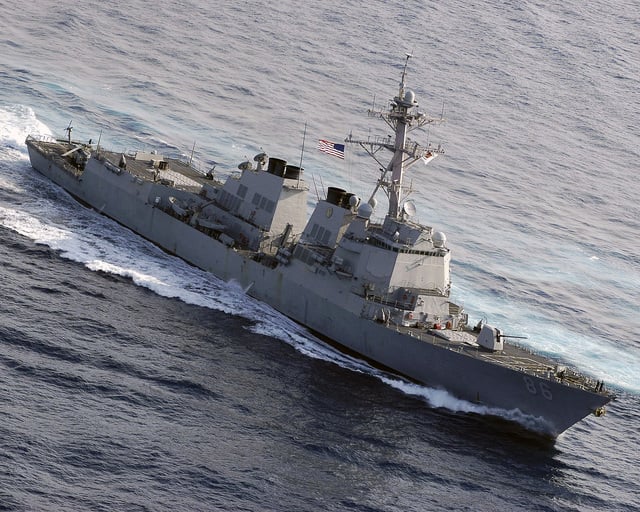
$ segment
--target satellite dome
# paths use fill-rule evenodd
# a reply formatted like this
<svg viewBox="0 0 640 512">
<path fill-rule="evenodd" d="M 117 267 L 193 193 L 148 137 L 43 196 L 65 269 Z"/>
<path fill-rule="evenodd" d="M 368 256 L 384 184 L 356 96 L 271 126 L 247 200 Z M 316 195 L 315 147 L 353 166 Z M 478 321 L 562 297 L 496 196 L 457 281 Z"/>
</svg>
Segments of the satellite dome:
<svg viewBox="0 0 640 512">
<path fill-rule="evenodd" d="M 371 216 L 373 212 L 373 207 L 368 203 L 362 203 L 358 208 L 357 212 L 357 216 L 365 219 L 369 219 Z"/>
<path fill-rule="evenodd" d="M 442 248 L 445 247 L 446 241 L 446 235 L 442 232 L 438 232 L 433 233 L 432 239 L 434 247 L 438 248 Z"/>
<path fill-rule="evenodd" d="M 353 195 L 349 197 L 349 204 L 351 208 L 355 207 L 359 204 L 360 200 L 359 196 Z"/>
<path fill-rule="evenodd" d="M 368 203 L 371 207 L 374 211 L 377 205 L 377 201 L 373 196 L 369 201 Z"/>
<path fill-rule="evenodd" d="M 406 201 L 403 205 L 403 210 L 404 214 L 408 217 L 413 217 L 416 213 L 416 209 L 415 204 L 413 201 L 409 200 L 410 201 Z"/>
<path fill-rule="evenodd" d="M 416 103 L 415 96 L 415 92 L 410 89 L 406 89 L 404 96 L 403 101 L 408 104 L 412 104 Z"/>
</svg>

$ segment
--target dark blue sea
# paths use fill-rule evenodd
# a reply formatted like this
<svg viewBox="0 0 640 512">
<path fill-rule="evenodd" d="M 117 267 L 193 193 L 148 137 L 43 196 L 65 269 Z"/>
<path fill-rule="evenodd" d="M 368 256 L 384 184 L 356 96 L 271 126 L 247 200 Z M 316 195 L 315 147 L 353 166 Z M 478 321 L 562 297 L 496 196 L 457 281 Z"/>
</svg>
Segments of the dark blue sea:
<svg viewBox="0 0 640 512">
<path fill-rule="evenodd" d="M 15 511 L 599 511 L 640 511 L 640 201 L 640 39 L 640 1 L 624 0 L 614 3 L 449 0 L 282 2 L 179 1 L 73 2 L 0 0 L 3 23 L 0 43 L 0 510 Z M 411 173 L 418 220 L 446 233 L 453 256 L 453 299 L 464 304 L 473 320 L 485 319 L 527 339 L 522 343 L 605 381 L 618 395 L 603 418 L 588 417 L 551 442 L 510 421 L 514 411 L 497 411 L 462 402 L 441 391 L 409 384 L 335 351 L 292 322 L 247 296 L 234 282 L 225 283 L 178 260 L 74 200 L 31 168 L 24 143 L 27 134 L 62 135 L 71 121 L 74 136 L 119 151 L 141 149 L 191 157 L 205 171 L 214 165 L 221 178 L 234 172 L 238 163 L 262 151 L 298 164 L 303 142 L 306 179 L 320 189 L 336 185 L 368 198 L 379 169 L 355 150 L 343 161 L 315 151 L 315 140 L 386 135 L 385 127 L 367 118 L 367 108 L 384 105 L 396 92 L 406 53 L 412 53 L 407 79 L 423 109 L 447 122 L 432 128 L 421 141 L 444 145 L 445 156 Z"/>
</svg>

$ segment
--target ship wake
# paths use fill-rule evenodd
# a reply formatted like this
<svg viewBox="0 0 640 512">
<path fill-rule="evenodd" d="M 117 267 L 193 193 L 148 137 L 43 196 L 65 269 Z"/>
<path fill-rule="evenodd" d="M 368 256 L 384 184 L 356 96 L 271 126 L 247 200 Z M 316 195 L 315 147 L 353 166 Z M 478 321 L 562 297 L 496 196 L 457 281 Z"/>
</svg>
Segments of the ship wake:
<svg viewBox="0 0 640 512">
<path fill-rule="evenodd" d="M 80 263 L 91 270 L 121 276 L 164 297 L 176 298 L 186 303 L 208 308 L 243 317 L 252 322 L 246 327 L 253 332 L 275 338 L 287 343 L 303 355 L 335 364 L 345 369 L 374 377 L 406 395 L 420 398 L 430 407 L 460 413 L 494 416 L 520 424 L 528 430 L 544 433 L 544 425 L 539 418 L 527 416 L 517 410 L 503 410 L 461 400 L 443 390 L 431 388 L 413 383 L 379 369 L 346 354 L 320 340 L 303 327 L 264 304 L 247 295 L 245 290 L 235 281 L 226 283 L 165 253 L 111 221 L 91 211 L 73 206 L 76 215 L 69 217 L 62 212 L 52 215 L 52 211 L 63 209 L 57 205 L 51 204 L 46 207 L 48 215 L 43 212 L 33 214 L 8 208 L 0 208 L 0 220 L 3 225 L 38 243 L 57 251 L 63 257 Z M 70 226 L 56 224 L 50 219 L 66 217 L 65 222 L 73 222 Z"/>
</svg>

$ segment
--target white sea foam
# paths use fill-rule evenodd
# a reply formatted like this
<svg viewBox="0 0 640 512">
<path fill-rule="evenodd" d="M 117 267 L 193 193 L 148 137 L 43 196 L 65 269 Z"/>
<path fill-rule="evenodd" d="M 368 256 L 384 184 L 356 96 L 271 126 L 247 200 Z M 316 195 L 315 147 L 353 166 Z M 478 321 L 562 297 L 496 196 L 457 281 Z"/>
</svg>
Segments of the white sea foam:
<svg viewBox="0 0 640 512">
<path fill-rule="evenodd" d="M 532 430 L 545 432 L 545 424 L 543 419 L 524 414 L 517 409 L 507 410 L 473 403 L 457 398 L 446 391 L 409 382 L 397 376 L 391 375 L 376 368 L 361 360 L 350 357 L 317 339 L 306 330 L 294 322 L 272 310 L 270 318 L 260 322 L 252 330 L 259 333 L 282 339 L 307 356 L 326 361 L 336 364 L 348 370 L 370 375 L 405 394 L 420 397 L 429 407 L 445 409 L 454 412 L 472 413 L 482 415 L 498 416 L 508 420 L 516 422 Z"/>
<path fill-rule="evenodd" d="M 26 154 L 24 143 L 26 136 L 29 134 L 52 135 L 48 127 L 38 120 L 32 108 L 21 105 L 6 105 L 0 107 L 0 144 L 2 151 L 1 155 L 5 158 L 7 150 L 13 149 L 25 158 Z"/>
<path fill-rule="evenodd" d="M 516 422 L 531 430 L 545 433 L 548 429 L 544 419 L 529 415 L 524 414 L 518 409 L 509 410 L 477 404 L 456 398 L 445 390 L 426 387 L 397 378 L 380 375 L 379 378 L 384 382 L 408 395 L 416 396 L 421 398 L 429 405 L 434 408 L 443 408 L 450 411 L 495 416 L 503 418 L 507 420 Z"/>
</svg>

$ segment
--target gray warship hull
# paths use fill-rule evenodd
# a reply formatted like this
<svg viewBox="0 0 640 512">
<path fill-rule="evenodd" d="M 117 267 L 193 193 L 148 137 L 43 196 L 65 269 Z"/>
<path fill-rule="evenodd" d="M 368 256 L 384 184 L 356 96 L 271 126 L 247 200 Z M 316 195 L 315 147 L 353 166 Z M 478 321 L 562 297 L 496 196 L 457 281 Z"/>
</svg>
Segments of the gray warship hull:
<svg viewBox="0 0 640 512">
<path fill-rule="evenodd" d="M 360 287 L 347 272 L 336 272 L 278 252 L 267 259 L 259 249 L 246 248 L 229 236 L 186 220 L 179 207 L 171 209 L 167 200 L 178 197 L 186 205 L 190 196 L 202 197 L 193 183 L 207 183 L 192 176 L 191 189 L 187 186 L 177 190 L 176 184 L 166 180 L 147 180 L 133 169 L 133 159 L 129 158 L 129 168 L 119 164 L 120 155 L 88 148 L 82 165 L 69 164 L 67 154 L 79 147 L 69 141 L 46 141 L 28 138 L 27 145 L 32 166 L 77 199 L 188 262 L 225 280 L 235 280 L 253 297 L 268 304 L 288 317 L 357 354 L 414 381 L 431 387 L 442 388 L 462 399 L 506 410 L 517 410 L 540 421 L 545 434 L 555 437 L 586 416 L 598 411 L 612 398 L 599 384 L 568 371 L 559 375 L 555 363 L 516 345 L 505 345 L 501 351 L 488 350 L 465 337 L 457 338 L 453 328 L 449 332 L 409 323 L 394 323 L 370 313 L 373 305 L 384 302 L 383 297 L 354 291 Z"/>
</svg>

